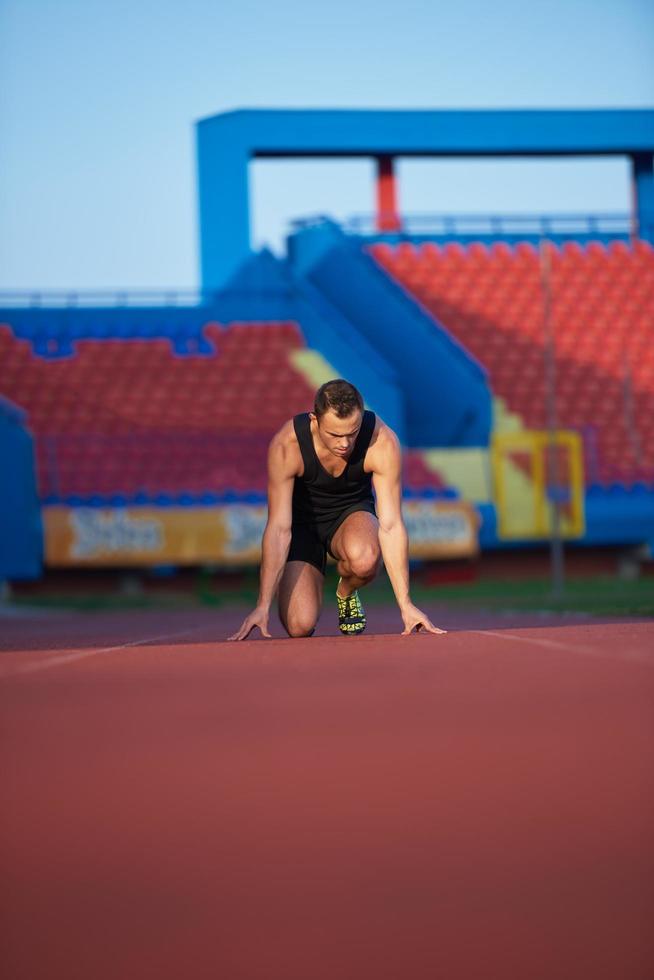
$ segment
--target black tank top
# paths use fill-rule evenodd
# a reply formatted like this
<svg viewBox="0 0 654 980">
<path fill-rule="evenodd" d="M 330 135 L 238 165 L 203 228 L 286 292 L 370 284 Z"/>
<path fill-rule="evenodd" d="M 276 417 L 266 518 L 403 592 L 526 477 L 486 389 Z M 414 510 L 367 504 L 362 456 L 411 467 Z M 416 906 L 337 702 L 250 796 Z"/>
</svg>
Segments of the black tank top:
<svg viewBox="0 0 654 980">
<path fill-rule="evenodd" d="M 330 475 L 320 463 L 315 450 L 310 425 L 310 415 L 306 413 L 295 416 L 293 422 L 304 464 L 304 475 L 295 478 L 292 506 L 294 524 L 326 525 L 334 521 L 347 509 L 359 503 L 368 502 L 374 505 L 372 490 L 372 474 L 364 472 L 364 460 L 376 425 L 376 415 L 371 411 L 366 410 L 353 449 L 342 474 L 337 477 Z"/>
</svg>

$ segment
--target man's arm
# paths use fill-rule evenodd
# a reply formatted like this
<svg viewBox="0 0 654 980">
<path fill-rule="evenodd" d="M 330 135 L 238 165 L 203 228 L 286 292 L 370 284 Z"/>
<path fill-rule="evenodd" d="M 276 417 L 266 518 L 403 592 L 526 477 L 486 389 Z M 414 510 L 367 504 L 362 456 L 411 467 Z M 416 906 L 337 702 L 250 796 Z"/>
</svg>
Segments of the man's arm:
<svg viewBox="0 0 654 980">
<path fill-rule="evenodd" d="M 380 432 L 374 449 L 373 480 L 376 496 L 380 546 L 384 562 L 404 623 L 403 635 L 422 629 L 434 633 L 447 632 L 438 628 L 411 602 L 409 591 L 408 538 L 401 510 L 401 452 L 398 437 L 385 426 Z"/>
<path fill-rule="evenodd" d="M 259 627 L 263 636 L 270 637 L 268 622 L 270 607 L 275 596 L 287 559 L 291 538 L 293 484 L 295 473 L 294 464 L 282 431 L 273 438 L 268 451 L 268 517 L 262 540 L 262 557 L 259 595 L 256 608 L 245 620 L 239 630 L 229 640 L 244 640 L 254 627 Z"/>
</svg>

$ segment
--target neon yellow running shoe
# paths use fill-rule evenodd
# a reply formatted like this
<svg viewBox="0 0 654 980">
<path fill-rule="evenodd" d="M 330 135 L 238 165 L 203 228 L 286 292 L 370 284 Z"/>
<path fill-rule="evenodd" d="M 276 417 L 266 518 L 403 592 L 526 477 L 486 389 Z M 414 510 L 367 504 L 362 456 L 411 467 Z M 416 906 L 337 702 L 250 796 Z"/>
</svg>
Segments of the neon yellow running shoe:
<svg viewBox="0 0 654 980">
<path fill-rule="evenodd" d="M 366 627 L 366 618 L 364 610 L 357 591 L 356 590 L 351 594 L 343 599 L 336 593 L 338 610 L 339 624 L 340 631 L 345 635 L 356 635 L 362 633 Z"/>
</svg>

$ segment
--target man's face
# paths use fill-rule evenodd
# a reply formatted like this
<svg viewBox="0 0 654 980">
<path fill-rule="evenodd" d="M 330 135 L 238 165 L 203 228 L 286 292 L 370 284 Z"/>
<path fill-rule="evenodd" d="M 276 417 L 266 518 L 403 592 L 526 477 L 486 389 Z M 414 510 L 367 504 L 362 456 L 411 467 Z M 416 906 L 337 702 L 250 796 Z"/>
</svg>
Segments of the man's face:
<svg viewBox="0 0 654 980">
<path fill-rule="evenodd" d="M 352 451 L 362 423 L 362 413 L 358 410 L 345 418 L 339 418 L 333 411 L 329 410 L 317 420 L 317 429 L 320 440 L 328 451 L 338 457 L 347 458 Z"/>
</svg>

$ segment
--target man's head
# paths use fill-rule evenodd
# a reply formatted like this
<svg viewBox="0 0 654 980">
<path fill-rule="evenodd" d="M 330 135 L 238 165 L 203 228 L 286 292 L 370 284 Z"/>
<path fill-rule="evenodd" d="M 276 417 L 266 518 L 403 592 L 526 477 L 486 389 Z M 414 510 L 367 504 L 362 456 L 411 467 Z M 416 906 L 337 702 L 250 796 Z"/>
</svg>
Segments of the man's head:
<svg viewBox="0 0 654 980">
<path fill-rule="evenodd" d="M 316 394 L 313 415 L 317 422 L 318 434 L 325 447 L 335 455 L 346 457 L 351 452 L 361 426 L 364 408 L 363 399 L 355 387 L 343 379 L 336 379 L 327 382 L 320 387 Z"/>
</svg>

